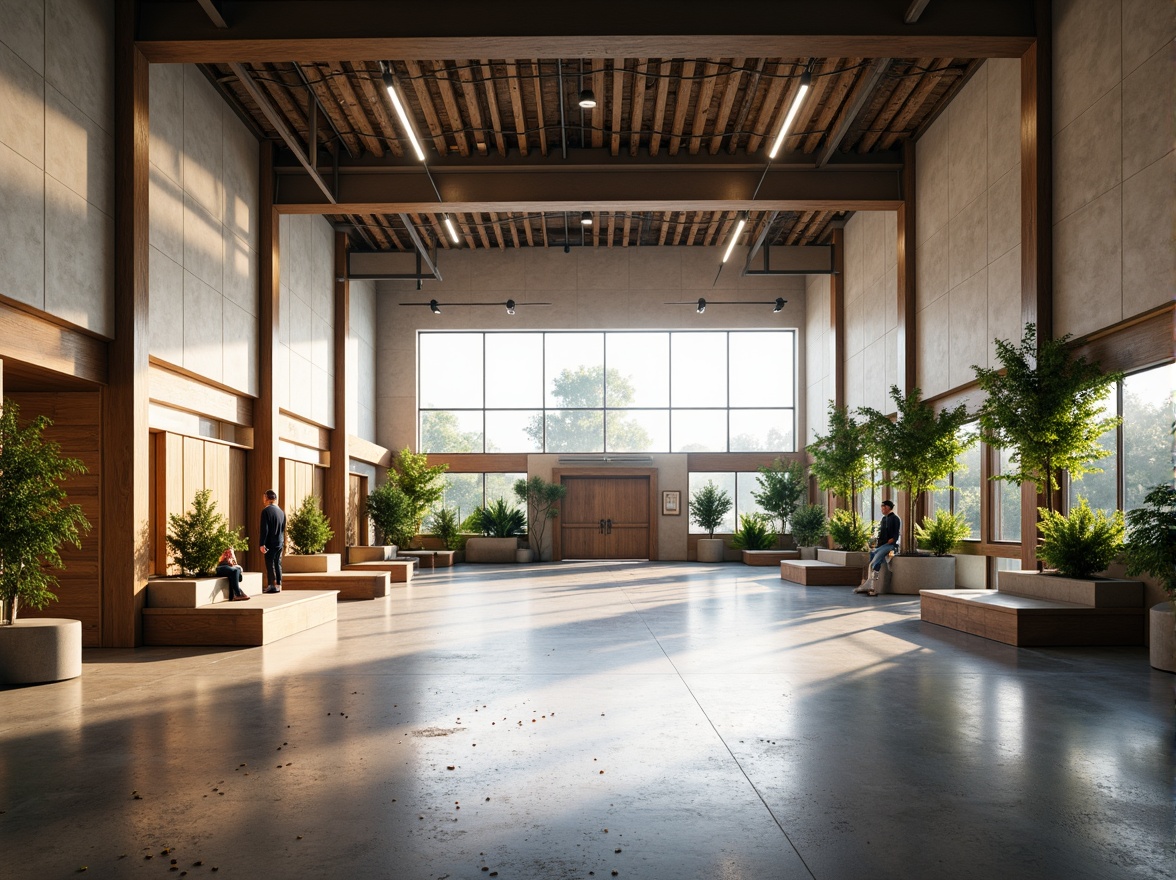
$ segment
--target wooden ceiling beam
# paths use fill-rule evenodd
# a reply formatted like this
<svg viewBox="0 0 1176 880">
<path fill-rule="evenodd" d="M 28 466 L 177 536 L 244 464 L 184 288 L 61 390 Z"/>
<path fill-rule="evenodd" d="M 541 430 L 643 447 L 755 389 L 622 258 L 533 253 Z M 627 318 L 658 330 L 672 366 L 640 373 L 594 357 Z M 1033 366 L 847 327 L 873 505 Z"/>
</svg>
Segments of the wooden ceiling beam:
<svg viewBox="0 0 1176 880">
<path fill-rule="evenodd" d="M 696 104 L 688 150 L 690 155 L 697 155 L 699 151 L 703 134 L 706 130 L 710 116 L 709 111 L 715 88 L 718 65 L 716 61 L 708 60 L 704 67 L 703 75 Z"/>
<path fill-rule="evenodd" d="M 354 131 L 355 127 L 343 108 L 341 100 L 328 84 L 328 77 L 318 64 L 297 64 L 292 65 L 317 101 L 319 109 L 328 117 L 327 121 L 341 139 L 343 146 L 351 156 L 360 155 L 360 140 Z"/>
<path fill-rule="evenodd" d="M 540 153 L 544 156 L 548 156 L 548 146 L 544 107 L 543 89 L 541 71 L 541 63 L 538 59 L 533 63 L 533 84 L 535 95 L 536 119 Z"/>
<path fill-rule="evenodd" d="M 671 128 L 668 152 L 671 157 L 677 155 L 680 146 L 685 119 L 688 111 L 691 96 L 693 89 L 693 80 L 696 64 L 694 60 L 688 59 L 682 62 L 681 74 L 677 81 L 677 87 L 675 97 L 675 108 Z"/>
<path fill-rule="evenodd" d="M 863 154 L 869 152 L 888 129 L 894 118 L 923 77 L 915 75 L 918 71 L 929 69 L 933 59 L 929 58 L 918 58 L 914 64 L 915 70 L 908 70 L 906 75 L 899 78 L 891 94 L 879 112 L 871 129 L 864 134 L 857 148 L 858 152 Z"/>
<path fill-rule="evenodd" d="M 858 80 L 829 136 L 818 154 L 816 167 L 822 168 L 840 147 L 841 143 L 890 64 L 891 58 L 877 58 L 872 61 Z"/>
<path fill-rule="evenodd" d="M 527 122 L 522 97 L 518 66 L 515 61 L 507 61 L 506 65 L 508 90 L 513 114 L 518 147 L 521 155 L 527 156 L 529 152 L 527 129 Z"/>
<path fill-rule="evenodd" d="M 375 134 L 380 122 L 371 119 L 367 111 L 370 106 L 374 112 L 373 102 L 361 101 L 355 90 L 353 79 L 358 83 L 359 77 L 354 77 L 345 69 L 340 61 L 330 61 L 326 63 L 334 74 L 330 80 L 330 84 L 337 93 L 339 104 L 345 117 L 350 123 L 353 130 L 367 151 L 378 157 L 382 157 L 385 152 L 383 140 Z"/>
<path fill-rule="evenodd" d="M 596 106 L 590 110 L 591 143 L 594 148 L 600 148 L 603 144 L 603 123 L 606 106 L 605 81 L 605 60 L 601 58 L 592 59 L 592 89 L 596 99 Z"/>
<path fill-rule="evenodd" d="M 786 112 L 786 108 L 780 108 L 780 99 L 788 81 L 785 77 L 791 64 L 787 62 L 775 62 L 773 73 L 773 77 L 769 83 L 766 93 L 748 139 L 746 149 L 749 154 L 757 152 L 763 140 L 774 136 L 775 132 L 770 129 L 772 119 L 779 112 Z"/>
<path fill-rule="evenodd" d="M 882 149 L 891 149 L 896 141 L 906 133 L 906 128 L 931 95 L 942 76 L 938 70 L 951 60 L 942 58 L 931 60 L 931 72 L 921 77 L 895 118 L 891 120 L 886 133 L 881 139 Z"/>
<path fill-rule="evenodd" d="M 620 152 L 622 116 L 624 89 L 624 77 L 625 69 L 623 60 L 618 60 L 614 65 L 612 77 L 612 87 L 611 96 L 612 100 L 611 113 L 610 150 L 612 156 L 618 156 Z"/>
<path fill-rule="evenodd" d="M 404 64 L 408 72 L 411 83 L 432 136 L 437 152 L 440 156 L 445 156 L 448 151 L 446 132 L 439 119 L 420 64 L 414 60 L 405 60 Z M 409 112 L 410 108 L 405 106 L 405 111 Z M 404 101 L 408 96 L 403 95 Z"/>
<path fill-rule="evenodd" d="M 651 122 L 651 131 L 649 147 L 649 155 L 654 157 L 658 154 L 662 137 L 665 130 L 665 112 L 668 96 L 668 90 L 672 61 L 667 59 L 661 62 L 660 66 L 653 114 Z"/>
<path fill-rule="evenodd" d="M 714 121 L 713 130 L 714 130 L 709 147 L 709 154 L 714 155 L 719 152 L 730 115 L 737 97 L 742 78 L 742 69 L 746 58 L 733 58 L 732 64 L 733 70 L 725 76 L 724 89 Z"/>
<path fill-rule="evenodd" d="M 488 154 L 488 146 L 486 142 L 485 129 L 481 112 L 481 108 L 474 82 L 472 64 L 466 61 L 457 61 L 458 67 L 457 71 L 466 105 L 466 111 L 469 116 L 473 131 L 474 148 L 481 157 Z"/>
<path fill-rule="evenodd" d="M 749 57 L 874 57 L 885 56 L 1020 57 L 1035 39 L 1034 5 L 1017 0 L 988 0 L 984 3 L 939 3 L 934 14 L 909 25 L 903 20 L 907 4 L 879 3 L 874 0 L 827 0 L 819 4 L 757 4 L 753 34 L 745 23 L 717 23 L 713 3 L 682 3 L 667 17 L 662 6 L 622 0 L 597 0 L 590 16 L 553 15 L 550 5 L 536 0 L 518 0 L 510 4 L 463 4 L 460 15 L 438 15 L 435 7 L 370 0 L 278 2 L 274 0 L 233 0 L 227 28 L 218 28 L 197 3 L 139 0 L 134 40 L 149 61 L 203 63 L 363 57 L 374 59 L 440 59 L 481 55 L 500 58 Z"/>
<path fill-rule="evenodd" d="M 356 84 L 366 100 L 367 105 L 376 121 L 388 150 L 396 157 L 404 156 L 404 150 L 400 142 L 400 136 L 385 105 L 388 99 L 382 84 L 377 87 L 372 78 L 373 74 L 366 62 L 352 61 L 350 63 L 354 71 Z"/>
<path fill-rule="evenodd" d="M 496 84 L 489 60 L 483 59 L 481 63 L 481 70 L 491 123 L 491 127 L 494 133 L 496 146 L 500 156 L 505 157 L 507 153 L 504 133 L 498 103 Z"/>
<path fill-rule="evenodd" d="M 459 152 L 463 157 L 467 157 L 471 154 L 469 144 L 465 131 L 465 123 L 457 103 L 455 91 L 447 68 L 444 62 L 433 62 L 433 74 L 438 86 L 439 93 L 449 121 L 448 130 L 454 137 Z"/>
<path fill-rule="evenodd" d="M 643 130 L 644 104 L 648 75 L 648 58 L 637 59 L 634 77 L 634 82 L 630 102 L 630 129 L 629 150 L 630 156 L 637 157 Z"/>
</svg>

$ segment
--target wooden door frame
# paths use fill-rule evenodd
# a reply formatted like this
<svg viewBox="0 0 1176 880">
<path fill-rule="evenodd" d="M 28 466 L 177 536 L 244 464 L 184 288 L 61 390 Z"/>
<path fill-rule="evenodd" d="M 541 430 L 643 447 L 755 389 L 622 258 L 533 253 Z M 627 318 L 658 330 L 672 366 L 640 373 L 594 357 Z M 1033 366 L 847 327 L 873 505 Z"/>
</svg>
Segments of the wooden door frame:
<svg viewBox="0 0 1176 880">
<path fill-rule="evenodd" d="M 551 481 L 562 485 L 564 477 L 575 478 L 621 478 L 644 477 L 648 479 L 649 502 L 649 539 L 648 558 L 650 562 L 659 560 L 658 523 L 660 511 L 658 480 L 659 472 L 658 468 L 578 467 L 573 468 L 553 468 Z M 552 533 L 552 561 L 562 561 L 562 525 L 557 518 Z"/>
</svg>

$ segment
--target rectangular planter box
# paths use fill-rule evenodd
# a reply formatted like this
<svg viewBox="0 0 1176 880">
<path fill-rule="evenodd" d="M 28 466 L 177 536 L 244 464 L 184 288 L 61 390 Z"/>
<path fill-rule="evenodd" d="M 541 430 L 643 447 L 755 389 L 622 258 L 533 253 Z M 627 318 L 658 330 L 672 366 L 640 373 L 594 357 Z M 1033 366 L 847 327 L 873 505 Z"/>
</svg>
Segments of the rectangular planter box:
<svg viewBox="0 0 1176 880">
<path fill-rule="evenodd" d="M 1077 579 L 1030 571 L 999 571 L 998 576 L 998 590 L 1010 594 L 1046 600 L 1069 602 L 1091 607 L 1106 608 L 1138 608 L 1143 606 L 1144 594 L 1142 581 L 1106 578 L 1094 579 Z"/>
<path fill-rule="evenodd" d="M 903 556 L 895 555 L 889 559 L 890 578 L 887 592 L 909 595 L 918 595 L 922 589 L 950 590 L 955 588 L 955 556 L 938 557 L 934 556 Z"/>
<path fill-rule="evenodd" d="M 495 538 L 478 536 L 467 540 L 465 551 L 467 563 L 516 563 L 517 538 Z"/>
<path fill-rule="evenodd" d="M 869 563 L 869 553 L 864 551 L 855 551 L 833 550 L 818 548 L 817 553 L 817 560 L 839 566 L 863 568 Z"/>
<path fill-rule="evenodd" d="M 321 553 L 323 554 L 291 554 L 283 557 L 282 562 L 283 573 L 327 573 L 340 571 L 342 566 L 341 554 Z"/>
<path fill-rule="evenodd" d="M 397 550 L 396 545 L 377 545 L 373 546 L 348 546 L 347 551 L 347 562 L 351 564 L 365 562 L 390 560 L 396 558 Z"/>
<path fill-rule="evenodd" d="M 795 550 L 762 550 L 758 551 L 748 550 L 742 550 L 742 557 L 743 563 L 752 566 L 778 566 L 781 561 L 800 559 L 800 553 Z"/>
</svg>

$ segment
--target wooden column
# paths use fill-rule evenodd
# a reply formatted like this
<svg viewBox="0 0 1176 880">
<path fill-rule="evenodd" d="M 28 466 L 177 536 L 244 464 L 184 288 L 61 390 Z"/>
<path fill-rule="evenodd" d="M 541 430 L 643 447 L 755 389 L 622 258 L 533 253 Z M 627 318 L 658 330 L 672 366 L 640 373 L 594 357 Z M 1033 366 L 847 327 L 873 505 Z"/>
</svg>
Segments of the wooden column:
<svg viewBox="0 0 1176 880">
<path fill-rule="evenodd" d="M 333 325 L 334 355 L 334 424 L 329 437 L 330 465 L 325 475 L 324 494 L 324 511 L 330 520 L 334 535 L 327 546 L 327 552 L 346 553 L 347 506 L 349 487 L 349 463 L 348 444 L 350 411 L 348 391 L 349 369 L 348 347 L 349 331 L 349 283 L 347 279 L 347 262 L 348 240 L 346 233 L 336 231 L 335 238 Z"/>
<path fill-rule="evenodd" d="M 897 313 L 898 317 L 897 350 L 897 384 L 907 396 L 916 385 L 916 272 L 915 267 L 916 231 L 915 174 L 916 146 L 914 140 L 908 139 L 903 142 L 903 167 L 901 178 L 903 202 L 897 213 Z"/>
<path fill-rule="evenodd" d="M 1037 38 L 1021 58 L 1021 304 L 1022 323 L 1036 323 L 1038 340 L 1050 339 L 1053 333 L 1052 260 L 1052 12 L 1050 0 L 1037 0 L 1035 9 Z M 1021 559 L 1023 568 L 1036 568 L 1037 508 L 1044 505 L 1033 484 L 1026 482 L 1021 486 Z"/>
<path fill-rule="evenodd" d="M 274 205 L 274 171 L 273 146 L 264 141 L 260 146 L 259 287 L 258 397 L 254 406 L 254 445 L 248 457 L 247 472 L 247 533 L 250 537 L 250 549 L 246 555 L 246 569 L 264 572 L 264 558 L 257 546 L 261 510 L 263 506 L 263 493 L 269 489 L 279 490 L 279 463 L 277 430 L 278 410 L 274 384 L 274 365 L 279 336 L 280 269 L 279 218 Z"/>
<path fill-rule="evenodd" d="M 115 83 L 115 258 L 114 337 L 108 347 L 108 383 L 102 393 L 102 470 L 101 479 L 102 541 L 100 627 L 100 643 L 107 647 L 134 647 L 141 642 L 141 611 L 145 602 L 150 562 L 149 505 L 148 355 L 149 141 L 149 64 L 134 42 L 135 0 L 119 0 L 116 6 Z"/>
<path fill-rule="evenodd" d="M 830 338 L 832 365 L 833 366 L 834 404 L 838 407 L 845 407 L 845 370 L 843 361 L 845 353 L 845 318 L 844 241 L 844 228 L 834 228 L 832 235 L 833 257 L 833 273 L 830 277 Z"/>
</svg>

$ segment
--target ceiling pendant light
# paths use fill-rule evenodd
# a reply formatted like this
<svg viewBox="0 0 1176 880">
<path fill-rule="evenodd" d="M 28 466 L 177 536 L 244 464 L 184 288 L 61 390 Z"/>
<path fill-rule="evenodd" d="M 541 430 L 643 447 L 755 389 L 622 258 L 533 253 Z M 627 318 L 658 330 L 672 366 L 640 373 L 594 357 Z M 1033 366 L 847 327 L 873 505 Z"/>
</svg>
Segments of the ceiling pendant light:
<svg viewBox="0 0 1176 880">
<path fill-rule="evenodd" d="M 593 219 L 590 211 L 582 211 L 580 221 L 582 226 L 593 226 Z"/>
<path fill-rule="evenodd" d="M 739 218 L 738 222 L 730 239 L 727 247 L 722 259 L 722 263 L 726 263 L 730 256 L 744 228 L 747 217 L 746 214 Z"/>
<path fill-rule="evenodd" d="M 807 70 L 800 76 L 800 84 L 791 106 L 784 120 L 768 155 L 770 159 L 775 159 L 801 105 L 811 86 L 811 73 Z"/>
<path fill-rule="evenodd" d="M 459 244 L 459 236 L 449 215 L 445 214 L 443 218 L 445 226 L 454 244 Z"/>
<path fill-rule="evenodd" d="M 395 81 L 390 69 L 390 64 L 383 67 L 382 80 L 402 127 L 405 131 L 418 158 L 422 163 L 426 161 L 426 155 L 419 141 L 403 104 L 398 94 Z"/>
<path fill-rule="evenodd" d="M 585 88 L 580 91 L 578 103 L 579 107 L 586 109 L 592 109 L 597 106 L 597 102 L 593 90 L 589 88 Z"/>
</svg>

